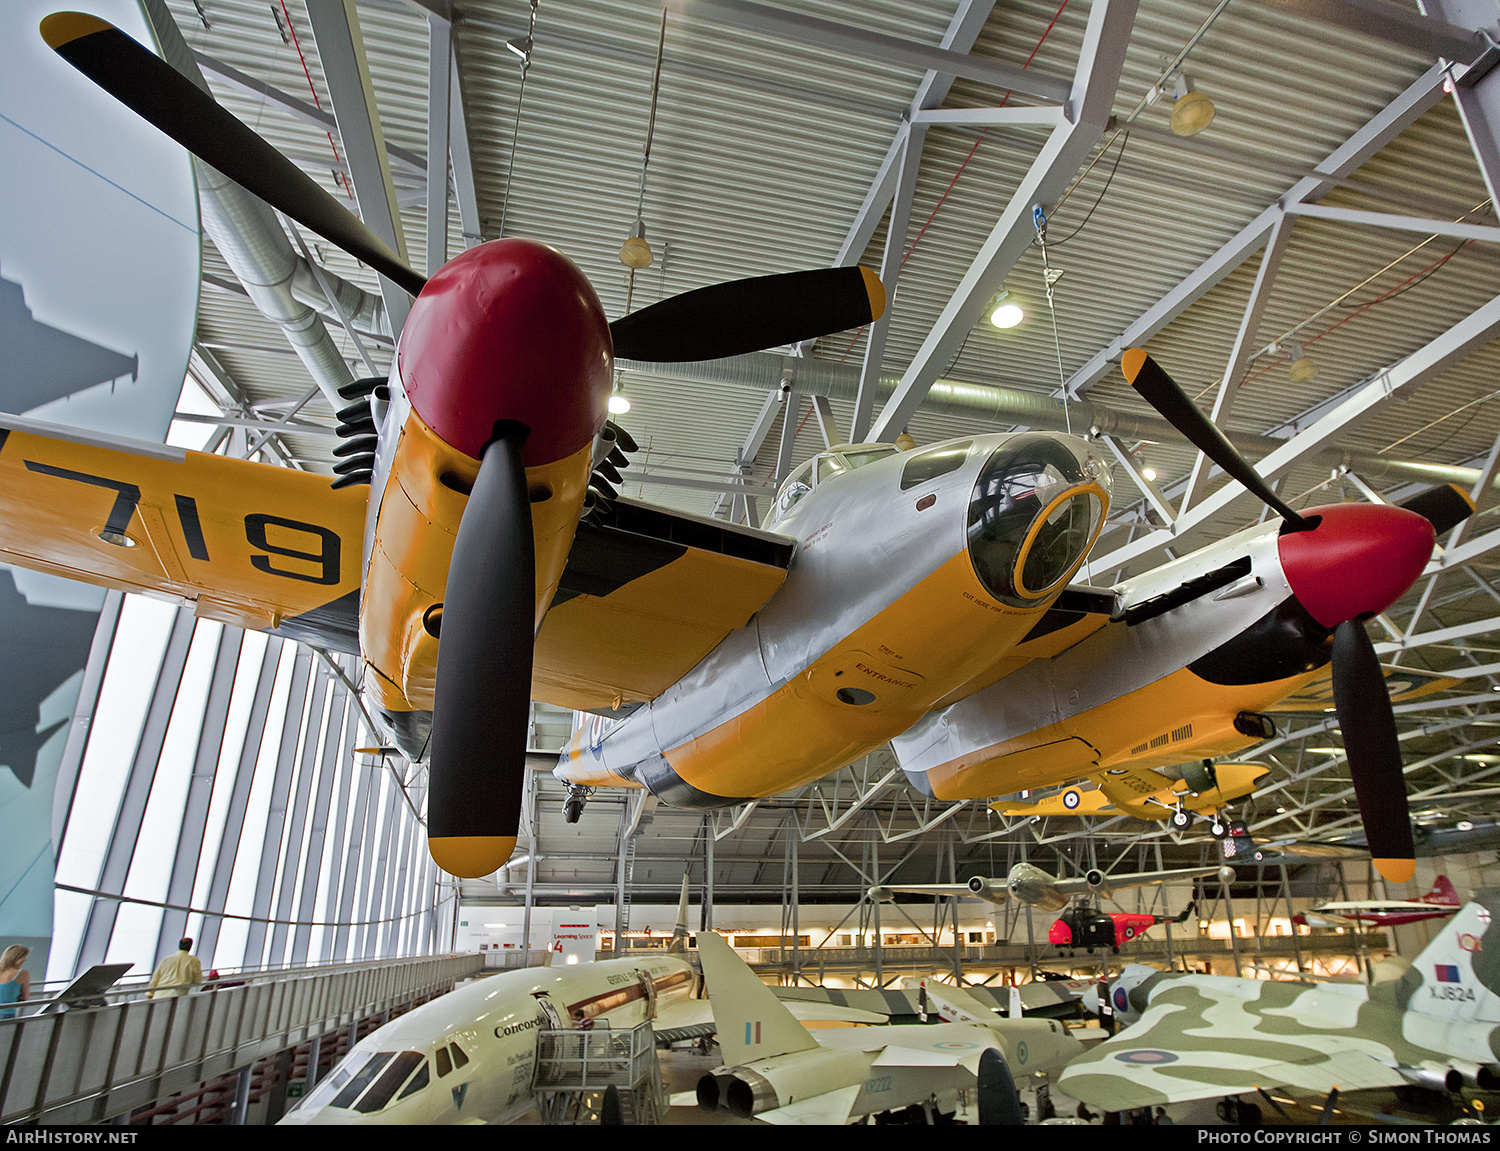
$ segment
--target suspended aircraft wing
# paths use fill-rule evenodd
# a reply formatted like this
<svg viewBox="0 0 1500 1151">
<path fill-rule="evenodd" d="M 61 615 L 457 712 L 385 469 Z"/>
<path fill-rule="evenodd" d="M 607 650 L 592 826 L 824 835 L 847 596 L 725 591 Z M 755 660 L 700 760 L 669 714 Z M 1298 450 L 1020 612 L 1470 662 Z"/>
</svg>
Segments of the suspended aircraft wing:
<svg viewBox="0 0 1500 1151">
<path fill-rule="evenodd" d="M 1393 704 L 1407 702 L 1459 686 L 1464 682 L 1453 677 L 1415 669 L 1381 666 L 1386 679 L 1386 686 Z M 1294 711 L 1325 712 L 1334 706 L 1331 668 L 1330 664 L 1295 692 L 1279 701 L 1272 710 L 1279 712 Z"/>
<path fill-rule="evenodd" d="M 730 632 L 745 625 L 784 580 L 796 545 L 790 538 L 620 498 L 595 522 L 580 522 L 558 590 L 536 639 L 533 673 L 533 697 L 578 710 L 615 711 L 652 700 L 691 669 Z"/>
<path fill-rule="evenodd" d="M 1059 1079 L 1060 1091 L 1108 1112 L 1231 1095 L 1273 1085 L 1325 1094 L 1337 1086 L 1342 1091 L 1403 1085 L 1409 1081 L 1396 1069 L 1395 1049 L 1404 1045 L 1401 1035 L 1387 1036 L 1356 1028 L 1360 1002 L 1303 985 L 1236 979 L 1235 984 L 1264 984 L 1243 998 L 1210 991 L 1187 980 L 1156 994 L 1139 1022 L 1069 1064 Z M 1394 1043 L 1390 1065 L 1368 1051 Z"/>
<path fill-rule="evenodd" d="M 357 617 L 367 487 L 333 490 L 329 477 L 162 445 L 145 443 L 9 416 L 0 416 L 0 483 L 7 495 L 0 507 L 0 561 L 75 580 L 190 604 L 198 616 L 349 652 L 358 652 Z"/>
<path fill-rule="evenodd" d="M 1138 887 L 1178 880 L 1212 876 L 1219 872 L 1221 865 L 1105 875 L 1102 886 L 1092 885 L 1086 875 L 1056 880 L 1055 889 L 1059 894 L 1068 895 L 1086 894 L 1092 892 L 1108 893 Z"/>
</svg>

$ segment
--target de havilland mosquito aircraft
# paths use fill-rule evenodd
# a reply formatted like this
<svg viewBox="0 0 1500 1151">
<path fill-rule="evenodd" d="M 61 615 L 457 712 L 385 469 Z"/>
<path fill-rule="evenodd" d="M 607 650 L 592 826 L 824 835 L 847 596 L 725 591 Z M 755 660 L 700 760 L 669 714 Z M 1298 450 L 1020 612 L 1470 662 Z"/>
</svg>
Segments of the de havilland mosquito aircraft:
<svg viewBox="0 0 1500 1151">
<path fill-rule="evenodd" d="M 783 483 L 771 532 L 746 529 L 613 497 L 606 481 L 630 442 L 605 424 L 613 355 L 656 362 L 722 357 L 865 324 L 885 309 L 876 276 L 855 266 L 745 280 L 685 293 L 608 323 L 583 274 L 552 248 L 510 238 L 476 246 L 424 280 L 309 178 L 171 66 L 96 17 L 61 12 L 43 22 L 43 38 L 70 63 L 209 164 L 416 296 L 387 381 L 370 381 L 341 414 L 345 464 L 339 480 L 5 419 L 0 559 L 47 572 L 193 603 L 200 615 L 359 653 L 371 712 L 408 756 L 429 761 L 428 845 L 441 867 L 462 877 L 490 874 L 510 856 L 518 828 L 529 698 L 602 713 L 577 732 L 555 773 L 573 788 L 572 813 L 595 785 L 645 786 L 675 805 L 715 807 L 800 786 L 893 740 L 913 783 L 940 797 L 1001 795 L 1139 761 L 1151 767 L 1226 752 L 1270 733 L 1260 710 L 1333 655 L 1335 691 L 1373 854 L 1410 864 L 1411 842 L 1393 723 L 1363 619 L 1407 589 L 1432 551 L 1432 522 L 1455 518 L 1441 488 L 1417 510 L 1345 505 L 1299 514 L 1284 506 L 1143 351 L 1125 353 L 1126 375 L 1220 466 L 1282 511 L 1286 526 L 1245 532 L 1111 591 L 1064 591 L 1099 532 L 1109 503 L 1109 469 L 1087 439 L 1040 433 L 980 435 L 907 454 L 882 444 L 825 451 Z"/>
</svg>

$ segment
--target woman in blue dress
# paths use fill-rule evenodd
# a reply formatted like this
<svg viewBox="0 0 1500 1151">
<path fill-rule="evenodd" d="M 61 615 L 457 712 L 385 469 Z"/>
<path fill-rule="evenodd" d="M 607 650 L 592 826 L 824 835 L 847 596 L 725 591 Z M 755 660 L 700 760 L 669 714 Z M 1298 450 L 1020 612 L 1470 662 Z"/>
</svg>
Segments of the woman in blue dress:
<svg viewBox="0 0 1500 1151">
<path fill-rule="evenodd" d="M 27 1001 L 29 997 L 30 977 L 24 966 L 29 954 L 29 948 L 19 945 L 11 945 L 0 954 L 0 1005 Z M 16 1018 L 17 1008 L 10 1006 L 2 1006 L 0 1010 L 0 1019 Z"/>
</svg>

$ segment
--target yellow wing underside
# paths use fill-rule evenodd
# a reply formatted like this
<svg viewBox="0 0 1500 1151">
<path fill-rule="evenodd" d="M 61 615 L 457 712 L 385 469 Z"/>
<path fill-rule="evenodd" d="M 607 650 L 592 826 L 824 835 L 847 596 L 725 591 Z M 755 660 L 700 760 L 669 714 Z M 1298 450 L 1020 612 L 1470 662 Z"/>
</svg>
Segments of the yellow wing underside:
<svg viewBox="0 0 1500 1151">
<path fill-rule="evenodd" d="M 355 632 L 367 487 L 334 490 L 327 476 L 158 445 L 142 444 L 6 416 L 0 418 L 0 480 L 7 495 L 0 507 L 0 561 L 79 581 L 192 605 L 197 615 L 250 629 L 269 630 L 346 650 L 358 650 Z"/>
</svg>

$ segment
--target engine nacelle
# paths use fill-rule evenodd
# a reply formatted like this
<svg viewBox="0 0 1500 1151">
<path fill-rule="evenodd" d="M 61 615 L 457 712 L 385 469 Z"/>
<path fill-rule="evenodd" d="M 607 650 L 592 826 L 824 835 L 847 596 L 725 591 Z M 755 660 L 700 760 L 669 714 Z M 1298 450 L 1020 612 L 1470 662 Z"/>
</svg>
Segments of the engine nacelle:
<svg viewBox="0 0 1500 1151">
<path fill-rule="evenodd" d="M 1465 1078 L 1462 1072 L 1453 1067 L 1441 1070 L 1398 1065 L 1396 1070 L 1411 1085 L 1431 1090 L 1458 1093 L 1463 1087 Z"/>
<path fill-rule="evenodd" d="M 973 876 L 967 882 L 968 889 L 976 896 L 996 904 L 1004 903 L 1008 896 L 1008 887 L 1006 882 L 980 876 Z"/>
<path fill-rule="evenodd" d="M 1085 873 L 1084 878 L 1091 891 L 1097 893 L 1107 893 L 1107 878 L 1104 872 L 1097 868 L 1091 868 Z"/>
<path fill-rule="evenodd" d="M 725 1068 L 703 1076 L 696 1087 L 699 1107 L 709 1111 L 725 1105 L 734 1116 L 745 1119 L 854 1084 L 863 1083 L 872 1057 L 867 1052 L 819 1049 L 786 1054 L 752 1064 Z"/>
</svg>

